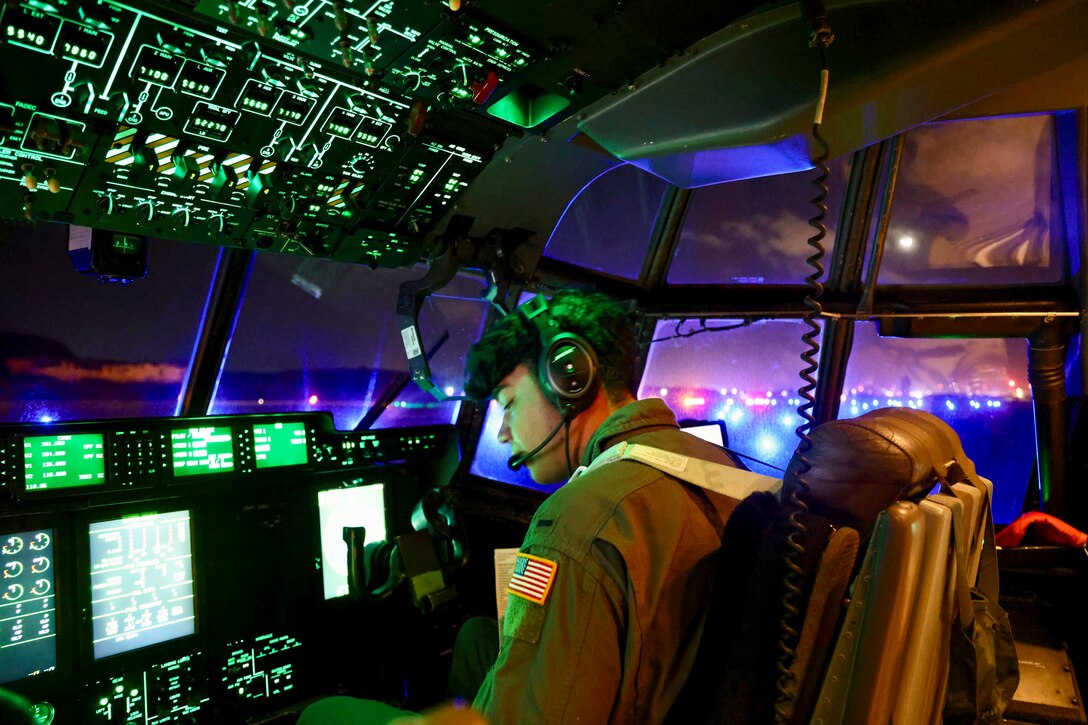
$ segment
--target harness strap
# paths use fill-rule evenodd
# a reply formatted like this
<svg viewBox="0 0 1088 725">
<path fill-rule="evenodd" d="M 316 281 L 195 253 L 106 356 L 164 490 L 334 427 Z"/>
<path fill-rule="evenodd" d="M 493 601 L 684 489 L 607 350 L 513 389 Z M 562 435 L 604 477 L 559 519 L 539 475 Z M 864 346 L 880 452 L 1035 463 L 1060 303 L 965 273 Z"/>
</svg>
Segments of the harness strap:
<svg viewBox="0 0 1088 725">
<path fill-rule="evenodd" d="M 579 466 L 571 476 L 571 480 L 588 471 L 619 460 L 630 460 L 640 462 L 693 485 L 740 501 L 757 492 L 768 492 L 778 495 L 782 486 L 782 480 L 701 459 L 685 456 L 642 444 L 625 442 L 614 445 L 595 458 L 589 466 Z"/>
</svg>

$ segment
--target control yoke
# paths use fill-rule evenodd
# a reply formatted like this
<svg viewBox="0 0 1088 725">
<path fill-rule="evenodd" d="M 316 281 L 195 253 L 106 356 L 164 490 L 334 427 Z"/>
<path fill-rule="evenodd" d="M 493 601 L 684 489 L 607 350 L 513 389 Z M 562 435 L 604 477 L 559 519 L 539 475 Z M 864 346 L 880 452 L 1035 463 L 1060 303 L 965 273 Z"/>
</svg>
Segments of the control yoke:
<svg viewBox="0 0 1088 725">
<path fill-rule="evenodd" d="M 433 489 L 423 496 L 413 512 L 412 521 L 415 529 L 392 540 L 366 543 L 366 527 L 344 527 L 343 535 L 347 548 L 348 583 L 350 595 L 359 600 L 376 601 L 388 598 L 397 587 L 406 582 L 410 587 L 414 604 L 425 613 L 431 613 L 456 599 L 456 588 L 447 582 L 447 577 L 467 562 L 463 532 L 458 524 L 446 489 Z"/>
</svg>

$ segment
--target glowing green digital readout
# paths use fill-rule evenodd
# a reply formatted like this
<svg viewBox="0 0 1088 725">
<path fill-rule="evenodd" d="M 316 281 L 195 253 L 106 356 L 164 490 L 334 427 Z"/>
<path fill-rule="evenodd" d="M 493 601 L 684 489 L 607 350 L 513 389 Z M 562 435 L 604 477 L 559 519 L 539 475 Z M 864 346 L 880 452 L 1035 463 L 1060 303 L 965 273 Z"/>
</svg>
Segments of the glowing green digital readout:
<svg viewBox="0 0 1088 725">
<path fill-rule="evenodd" d="M 234 469 L 232 432 L 229 427 L 200 427 L 171 431 L 171 442 L 174 476 L 195 475 L 230 471 Z"/>
<path fill-rule="evenodd" d="M 113 251 L 121 255 L 133 255 L 138 254 L 141 248 L 142 242 L 140 238 L 122 235 L 116 235 L 111 244 Z"/>
<path fill-rule="evenodd" d="M 26 491 L 37 491 L 105 484 L 105 464 L 103 434 L 81 434 L 24 438 L 24 466 Z"/>
<path fill-rule="evenodd" d="M 268 468 L 282 466 L 304 464 L 308 461 L 307 437 L 304 423 L 290 423 L 279 422 L 272 424 L 253 425 L 256 464 L 257 468 Z"/>
</svg>

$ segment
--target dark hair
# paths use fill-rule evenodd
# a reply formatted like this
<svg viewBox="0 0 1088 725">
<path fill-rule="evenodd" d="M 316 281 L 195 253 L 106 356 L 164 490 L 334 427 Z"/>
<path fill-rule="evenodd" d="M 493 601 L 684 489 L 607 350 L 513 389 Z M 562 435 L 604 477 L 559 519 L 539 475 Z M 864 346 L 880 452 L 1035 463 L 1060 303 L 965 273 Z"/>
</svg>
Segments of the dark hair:
<svg viewBox="0 0 1088 725">
<path fill-rule="evenodd" d="M 564 332 L 574 333 L 585 339 L 597 353 L 602 384 L 608 397 L 614 401 L 625 393 L 634 393 L 635 335 L 627 314 L 616 302 L 602 293 L 577 290 L 560 290 L 553 295 L 548 305 L 550 314 Z M 526 363 L 535 376 L 542 348 L 539 331 L 515 310 L 490 327 L 476 344 L 469 350 L 466 367 L 465 394 L 479 401 L 489 398 L 501 381 L 521 363 Z"/>
</svg>

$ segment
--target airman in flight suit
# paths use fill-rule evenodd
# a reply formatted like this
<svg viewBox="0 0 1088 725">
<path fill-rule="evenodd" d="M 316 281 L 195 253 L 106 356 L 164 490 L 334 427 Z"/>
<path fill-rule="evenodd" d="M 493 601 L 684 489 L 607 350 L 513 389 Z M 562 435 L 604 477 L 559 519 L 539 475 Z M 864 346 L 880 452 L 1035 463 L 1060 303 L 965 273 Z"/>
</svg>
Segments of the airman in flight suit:
<svg viewBox="0 0 1088 725">
<path fill-rule="evenodd" d="M 739 501 L 684 482 L 658 468 L 628 459 L 590 467 L 551 495 L 535 514 L 516 561 L 497 660 L 478 691 L 473 706 L 495 725 L 522 723 L 659 723 L 665 720 L 693 666 L 704 623 L 724 524 Z M 486 334 L 470 353 L 468 391 L 493 395 L 505 415 L 498 437 L 524 462 L 538 483 L 567 479 L 571 459 L 587 466 L 619 442 L 638 443 L 681 456 L 735 466 L 724 450 L 679 430 L 673 413 L 658 399 L 636 401 L 631 391 L 634 368 L 634 335 L 620 308 L 601 295 L 560 291 L 550 302 L 547 314 L 562 332 L 574 333 L 594 348 L 600 366 L 600 383 L 573 416 L 565 415 L 563 404 L 541 384 L 543 336 L 520 315 L 511 314 Z M 547 434 L 564 429 L 529 457 Z"/>
</svg>

